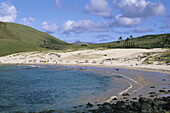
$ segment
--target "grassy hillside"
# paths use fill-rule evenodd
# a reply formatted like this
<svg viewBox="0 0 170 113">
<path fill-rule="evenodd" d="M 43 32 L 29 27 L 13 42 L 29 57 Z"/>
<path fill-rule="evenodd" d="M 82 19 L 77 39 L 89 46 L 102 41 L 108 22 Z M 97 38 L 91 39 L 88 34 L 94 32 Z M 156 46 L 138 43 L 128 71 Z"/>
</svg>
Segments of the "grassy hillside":
<svg viewBox="0 0 170 113">
<path fill-rule="evenodd" d="M 170 33 L 166 34 L 154 35 L 148 35 L 135 38 L 129 39 L 131 38 L 129 38 L 125 40 L 117 41 L 108 43 L 96 44 L 91 44 L 87 46 L 90 48 L 102 47 L 107 48 L 170 48 Z"/>
<path fill-rule="evenodd" d="M 108 43 L 94 44 L 89 44 L 85 46 L 83 45 L 72 45 L 62 41 L 46 33 L 42 32 L 41 32 L 30 27 L 18 24 L 12 23 L 0 22 L 0 56 L 2 56 L 10 54 L 19 52 L 34 51 L 47 49 L 60 50 L 66 50 L 72 51 L 76 50 L 89 49 L 97 49 L 102 48 L 100 49 L 117 48 L 165 48 L 170 47 L 170 33 L 166 34 L 154 35 L 150 35 L 134 38 L 118 41 Z M 44 41 L 48 42 L 46 43 L 48 44 L 44 44 Z"/>
<path fill-rule="evenodd" d="M 2 56 L 14 53 L 21 52 L 29 51 L 42 50 L 43 48 L 38 47 L 45 42 L 43 41 L 46 40 L 48 44 L 54 44 L 63 45 L 67 45 L 67 43 L 60 40 L 46 33 L 42 32 L 41 32 L 30 27 L 18 24 L 12 23 L 0 22 L 0 56 Z"/>
</svg>

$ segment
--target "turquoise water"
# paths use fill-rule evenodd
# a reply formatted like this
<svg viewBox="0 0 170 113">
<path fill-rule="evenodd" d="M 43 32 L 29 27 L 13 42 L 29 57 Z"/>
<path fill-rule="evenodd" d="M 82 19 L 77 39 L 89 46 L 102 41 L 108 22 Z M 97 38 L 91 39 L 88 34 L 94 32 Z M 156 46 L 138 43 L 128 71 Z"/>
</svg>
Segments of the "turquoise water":
<svg viewBox="0 0 170 113">
<path fill-rule="evenodd" d="M 87 102 L 86 99 L 93 98 L 93 100 L 97 99 L 98 97 L 103 95 L 103 92 L 117 88 L 116 83 L 113 78 L 107 76 L 103 76 L 86 71 L 82 71 L 64 68 L 58 68 L 55 66 L 40 66 L 36 67 L 26 66 L 0 66 L 0 111 L 5 113 L 10 112 L 37 112 L 47 110 L 56 110 L 61 111 L 70 109 L 76 105 L 84 104 Z"/>
</svg>

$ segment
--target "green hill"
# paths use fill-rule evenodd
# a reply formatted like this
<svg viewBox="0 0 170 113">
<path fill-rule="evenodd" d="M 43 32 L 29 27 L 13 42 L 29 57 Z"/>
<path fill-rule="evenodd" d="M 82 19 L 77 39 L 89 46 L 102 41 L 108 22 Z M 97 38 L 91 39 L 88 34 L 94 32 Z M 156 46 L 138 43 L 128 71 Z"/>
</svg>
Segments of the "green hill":
<svg viewBox="0 0 170 113">
<path fill-rule="evenodd" d="M 58 39 L 48 34 L 34 29 L 30 27 L 14 23 L 0 22 L 0 56 L 2 56 L 19 52 L 34 51 L 47 49 L 60 50 L 69 50 L 71 51 L 83 49 L 88 49 L 105 48 L 103 49 L 112 48 L 165 48 L 170 47 L 170 33 L 157 35 L 149 35 L 133 38 L 132 37 L 125 40 L 111 42 L 109 43 L 91 44 L 85 45 L 87 46 L 77 45 L 72 45 Z M 44 40 L 45 42 L 47 44 L 44 44 Z"/>
<path fill-rule="evenodd" d="M 101 47 L 108 48 L 169 48 L 170 46 L 170 33 L 166 33 L 168 34 L 151 35 L 149 35 L 133 38 L 127 38 L 126 40 L 116 41 L 108 43 L 94 44 L 89 44 L 88 47 L 91 48 Z"/>
<path fill-rule="evenodd" d="M 66 45 L 67 45 L 67 43 L 56 38 L 46 33 L 42 32 L 41 32 L 30 27 L 18 24 L 13 23 L 1 22 L 0 23 L 0 56 L 2 56 L 14 53 L 20 52 L 31 51 L 41 50 L 44 49 L 39 46 L 45 43 L 43 42 L 46 41 L 48 45 L 49 44 Z"/>
</svg>

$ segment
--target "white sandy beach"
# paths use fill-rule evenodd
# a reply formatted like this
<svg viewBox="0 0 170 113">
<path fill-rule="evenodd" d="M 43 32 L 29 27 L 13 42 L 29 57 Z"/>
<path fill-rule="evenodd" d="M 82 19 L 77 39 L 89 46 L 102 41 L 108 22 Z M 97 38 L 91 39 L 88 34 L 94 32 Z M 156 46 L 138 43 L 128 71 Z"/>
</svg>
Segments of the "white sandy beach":
<svg viewBox="0 0 170 113">
<path fill-rule="evenodd" d="M 31 52 L 25 52 L 9 55 L 8 56 L 0 57 L 0 64 L 46 64 L 69 65 L 88 66 L 94 66 L 99 67 L 97 66 L 108 67 L 119 67 L 143 69 L 150 69 L 159 70 L 170 71 L 170 65 L 163 64 L 162 62 L 155 61 L 151 64 L 148 64 L 144 63 L 144 60 L 149 57 L 153 56 L 158 55 L 162 52 L 167 51 L 167 49 L 162 49 L 156 48 L 158 49 L 119 49 L 99 50 L 85 50 L 70 52 L 59 52 L 55 51 L 37 52 L 39 51 Z"/>
</svg>

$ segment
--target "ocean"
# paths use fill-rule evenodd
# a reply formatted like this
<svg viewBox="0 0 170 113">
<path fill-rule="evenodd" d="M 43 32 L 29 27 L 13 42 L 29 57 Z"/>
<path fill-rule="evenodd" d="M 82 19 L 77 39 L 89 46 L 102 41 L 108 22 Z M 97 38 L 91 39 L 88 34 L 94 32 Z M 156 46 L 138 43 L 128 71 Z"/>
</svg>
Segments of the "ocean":
<svg viewBox="0 0 170 113">
<path fill-rule="evenodd" d="M 55 110 L 58 112 L 70 112 L 74 111 L 75 107 L 79 106 L 85 106 L 89 102 L 93 104 L 97 104 L 112 101 L 113 98 L 122 98 L 121 95 L 125 93 L 129 94 L 133 97 L 137 97 L 142 94 L 142 95 L 149 96 L 149 92 L 159 92 L 160 89 L 164 89 L 168 90 L 170 87 L 169 80 L 170 82 L 170 76 L 166 74 L 145 71 L 111 68 L 82 67 L 74 66 L 67 66 L 45 65 L 13 65 L 9 66 L 1 65 L 0 68 L 0 113 L 11 113 L 22 112 L 22 113 L 47 111 L 51 110 Z M 83 107 L 78 110 L 81 111 L 85 111 L 84 107 Z M 155 86 L 155 89 L 151 89 L 150 86 Z M 165 96 L 164 94 L 161 96 Z"/>
<path fill-rule="evenodd" d="M 30 66 L 0 66 L 0 112 L 4 113 L 11 112 L 38 112 L 48 110 L 53 110 L 64 111 L 71 110 L 75 106 L 88 103 L 89 102 L 103 102 L 108 100 L 112 95 L 117 93 L 121 90 L 125 89 L 129 86 L 125 85 L 125 86 L 120 85 L 120 82 L 117 82 L 114 77 L 103 75 L 97 74 L 92 72 L 85 69 L 73 68 L 69 68 L 61 66 L 60 67 L 54 66 L 43 66 L 39 65 L 35 66 L 34 65 Z M 117 76 L 117 79 L 122 78 Z"/>
</svg>

